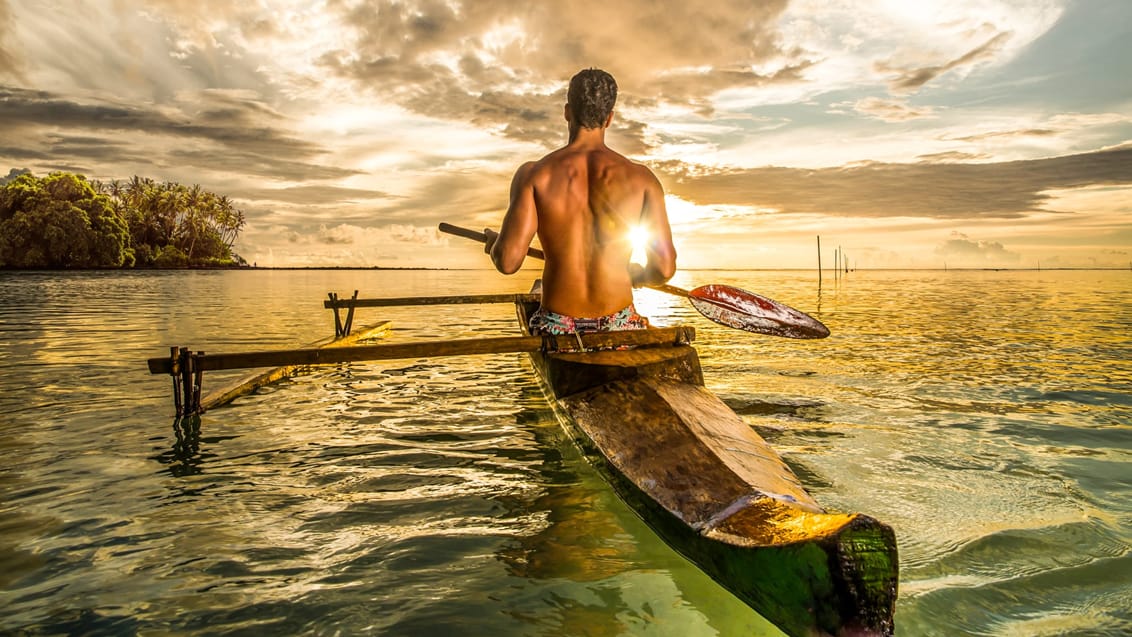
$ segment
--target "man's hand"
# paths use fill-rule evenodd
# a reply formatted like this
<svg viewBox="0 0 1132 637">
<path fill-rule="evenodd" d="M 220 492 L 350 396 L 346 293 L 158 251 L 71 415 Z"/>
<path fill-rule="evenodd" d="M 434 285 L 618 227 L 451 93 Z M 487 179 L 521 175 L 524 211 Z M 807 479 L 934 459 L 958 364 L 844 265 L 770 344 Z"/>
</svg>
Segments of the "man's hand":
<svg viewBox="0 0 1132 637">
<path fill-rule="evenodd" d="M 491 254 L 492 249 L 500 234 L 489 228 L 484 228 L 483 232 L 485 236 L 484 247 L 484 252 L 487 254 Z"/>
</svg>

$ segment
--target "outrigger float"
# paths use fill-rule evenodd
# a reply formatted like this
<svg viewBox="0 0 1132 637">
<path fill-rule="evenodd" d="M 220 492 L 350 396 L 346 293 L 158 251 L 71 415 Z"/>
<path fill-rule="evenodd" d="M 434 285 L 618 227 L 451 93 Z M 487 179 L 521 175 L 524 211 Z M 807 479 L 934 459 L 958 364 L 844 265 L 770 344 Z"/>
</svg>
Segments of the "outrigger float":
<svg viewBox="0 0 1132 637">
<path fill-rule="evenodd" d="M 204 405 L 199 399 L 203 371 L 245 367 L 273 367 L 408 358 L 526 352 L 560 420 L 587 458 L 618 494 L 661 538 L 729 591 L 792 637 L 891 635 L 898 580 L 897 548 L 893 529 L 866 514 L 825 512 L 774 450 L 745 421 L 705 387 L 691 326 L 564 336 L 534 336 L 526 329 L 528 316 L 537 309 L 540 296 L 527 294 L 359 299 L 339 299 L 332 294 L 324 306 L 335 311 L 336 340 L 323 347 L 231 354 L 207 354 L 174 347 L 170 357 L 149 359 L 150 371 L 174 376 L 178 415 L 199 413 Z M 349 342 L 354 308 L 365 307 L 508 302 L 516 308 L 520 336 L 358 346 Z M 757 314 L 753 309 L 735 301 L 736 289 L 728 288 L 726 307 L 701 312 L 728 325 L 734 314 Z M 766 317 L 734 319 L 755 326 Z M 343 308 L 349 312 L 344 322 L 337 313 Z"/>
</svg>

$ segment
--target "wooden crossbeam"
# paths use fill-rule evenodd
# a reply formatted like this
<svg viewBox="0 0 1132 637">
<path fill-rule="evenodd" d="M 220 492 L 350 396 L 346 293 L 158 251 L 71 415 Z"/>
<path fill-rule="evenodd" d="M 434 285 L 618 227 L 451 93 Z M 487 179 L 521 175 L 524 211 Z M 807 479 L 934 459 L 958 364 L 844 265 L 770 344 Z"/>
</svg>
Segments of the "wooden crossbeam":
<svg viewBox="0 0 1132 637">
<path fill-rule="evenodd" d="M 541 297 L 535 294 L 513 294 L 504 294 L 416 297 L 401 297 L 366 299 L 340 299 L 332 293 L 329 300 L 324 301 L 324 307 L 328 309 L 350 308 L 431 305 L 513 303 L 518 302 L 539 301 Z"/>
<path fill-rule="evenodd" d="M 207 354 L 199 353 L 192 356 L 193 372 L 262 367 L 329 364 L 342 362 L 488 354 L 537 351 L 577 351 L 580 344 L 583 349 L 602 349 L 630 346 L 686 344 L 694 340 L 696 331 L 690 325 L 666 328 L 558 336 L 531 336 L 483 338 L 326 348 L 310 348 L 256 352 Z M 151 374 L 172 374 L 178 362 L 170 357 L 147 359 Z"/>
</svg>

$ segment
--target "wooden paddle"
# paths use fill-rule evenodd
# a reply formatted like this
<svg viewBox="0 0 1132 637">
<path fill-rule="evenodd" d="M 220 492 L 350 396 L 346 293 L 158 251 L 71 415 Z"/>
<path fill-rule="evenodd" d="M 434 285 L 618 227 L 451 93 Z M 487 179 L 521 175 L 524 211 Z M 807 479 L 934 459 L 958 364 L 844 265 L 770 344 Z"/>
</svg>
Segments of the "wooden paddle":
<svg viewBox="0 0 1132 637">
<path fill-rule="evenodd" d="M 799 339 L 814 339 L 828 337 L 831 332 L 824 324 L 805 313 L 758 294 L 727 285 L 713 284 L 698 287 L 690 291 L 666 284 L 646 286 L 660 291 L 688 298 L 694 308 L 707 318 L 722 325 L 755 333 Z M 441 222 L 439 231 L 485 243 L 488 238 L 484 233 Z M 527 251 L 528 256 L 538 259 L 545 259 L 544 252 L 531 246 Z"/>
</svg>

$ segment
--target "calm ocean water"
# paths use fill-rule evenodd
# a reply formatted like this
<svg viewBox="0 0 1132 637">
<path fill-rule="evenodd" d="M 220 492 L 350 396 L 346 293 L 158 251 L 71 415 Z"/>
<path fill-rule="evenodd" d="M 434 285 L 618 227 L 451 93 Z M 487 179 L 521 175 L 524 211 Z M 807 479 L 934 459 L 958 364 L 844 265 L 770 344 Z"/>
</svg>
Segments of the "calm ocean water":
<svg viewBox="0 0 1132 637">
<path fill-rule="evenodd" d="M 509 278 L 485 271 L 228 271 L 148 273 L 0 273 L 0 634 L 82 634 L 672 635 L 776 635 L 777 631 L 666 547 L 611 493 L 565 438 L 521 355 L 340 365 L 290 379 L 202 416 L 199 437 L 181 441 L 174 432 L 169 378 L 148 375 L 144 359 L 165 354 L 171 344 L 218 352 L 295 346 L 333 334 L 333 315 L 321 306 L 327 292 L 366 297 L 525 291 L 534 273 Z M 864 512 L 893 525 L 901 548 L 901 586 L 896 619 L 899 635 L 1132 635 L 1132 271 L 951 272 L 856 272 L 818 288 L 813 272 L 680 272 L 679 286 L 730 282 L 814 313 L 834 332 L 824 341 L 799 342 L 734 332 L 707 322 L 678 299 L 641 290 L 637 305 L 658 324 L 693 323 L 708 385 L 778 449 L 824 507 Z M 359 310 L 355 323 L 393 319 L 390 342 L 514 334 L 513 310 L 503 305 Z M 206 390 L 226 375 L 205 375 Z"/>
</svg>

